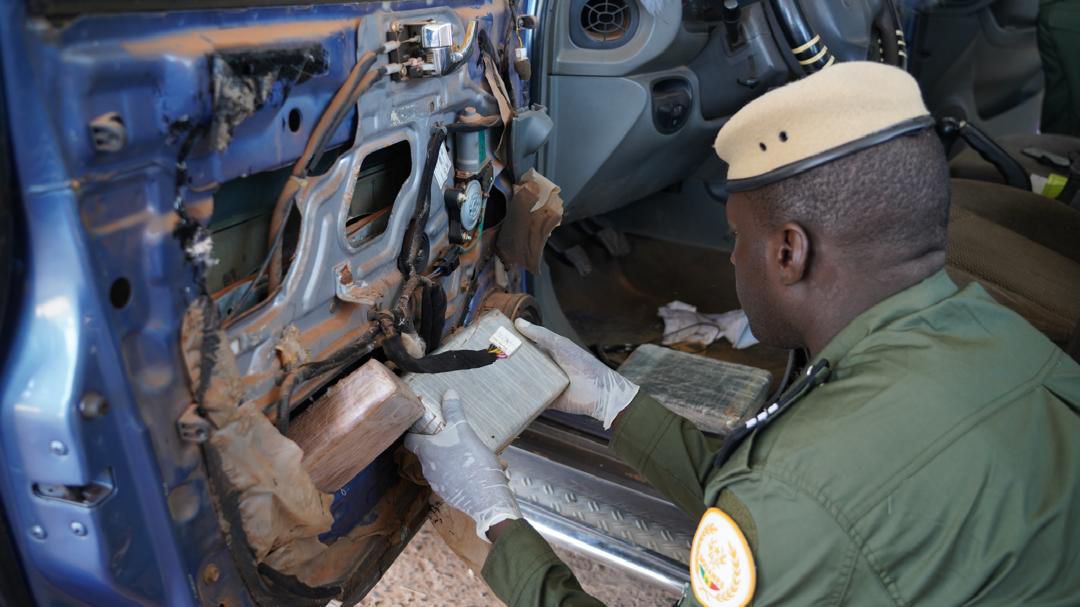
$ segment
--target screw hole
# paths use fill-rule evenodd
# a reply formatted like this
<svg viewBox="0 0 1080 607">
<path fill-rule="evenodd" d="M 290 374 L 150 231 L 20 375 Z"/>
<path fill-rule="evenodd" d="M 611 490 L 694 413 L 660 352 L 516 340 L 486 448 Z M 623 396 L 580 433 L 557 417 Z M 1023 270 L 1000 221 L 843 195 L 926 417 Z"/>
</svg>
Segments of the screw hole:
<svg viewBox="0 0 1080 607">
<path fill-rule="evenodd" d="M 779 134 L 779 138 L 781 142 L 787 142 L 788 140 L 788 135 L 786 131 L 781 131 Z"/>
<path fill-rule="evenodd" d="M 121 277 L 113 281 L 109 291 L 109 298 L 113 307 L 117 309 L 122 309 L 130 302 L 131 296 L 131 286 L 129 281 L 125 278 Z"/>
<path fill-rule="evenodd" d="M 767 147 L 765 143 L 761 142 L 759 142 L 759 146 L 762 152 L 763 151 L 767 151 Z"/>
<path fill-rule="evenodd" d="M 293 108 L 288 115 L 288 128 L 294 133 L 299 131 L 302 124 L 302 115 L 299 109 Z"/>
</svg>

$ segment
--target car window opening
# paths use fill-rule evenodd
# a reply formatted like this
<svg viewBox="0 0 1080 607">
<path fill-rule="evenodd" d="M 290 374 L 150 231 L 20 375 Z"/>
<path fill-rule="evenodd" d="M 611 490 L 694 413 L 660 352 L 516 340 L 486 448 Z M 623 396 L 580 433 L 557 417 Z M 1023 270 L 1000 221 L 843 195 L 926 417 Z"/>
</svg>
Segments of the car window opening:
<svg viewBox="0 0 1080 607">
<path fill-rule="evenodd" d="M 344 228 L 347 239 L 354 247 L 370 242 L 385 231 L 388 226 L 392 207 L 412 170 L 411 149 L 407 141 L 402 141 L 373 152 L 364 159 L 357 176 Z"/>
</svg>

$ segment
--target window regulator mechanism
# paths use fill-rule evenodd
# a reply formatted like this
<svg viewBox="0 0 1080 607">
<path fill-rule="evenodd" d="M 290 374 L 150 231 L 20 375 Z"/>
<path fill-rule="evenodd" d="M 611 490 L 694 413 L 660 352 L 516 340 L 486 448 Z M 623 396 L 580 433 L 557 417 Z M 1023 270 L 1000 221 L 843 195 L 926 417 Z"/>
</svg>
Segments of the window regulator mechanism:
<svg viewBox="0 0 1080 607">
<path fill-rule="evenodd" d="M 386 67 L 387 73 L 396 81 L 443 76 L 451 73 L 466 63 L 476 45 L 477 21 L 471 21 L 467 24 L 462 42 L 458 44 L 453 43 L 452 24 L 448 21 L 440 21 L 432 19 L 420 22 L 394 22 L 387 35 L 389 55 L 389 63 Z"/>
</svg>

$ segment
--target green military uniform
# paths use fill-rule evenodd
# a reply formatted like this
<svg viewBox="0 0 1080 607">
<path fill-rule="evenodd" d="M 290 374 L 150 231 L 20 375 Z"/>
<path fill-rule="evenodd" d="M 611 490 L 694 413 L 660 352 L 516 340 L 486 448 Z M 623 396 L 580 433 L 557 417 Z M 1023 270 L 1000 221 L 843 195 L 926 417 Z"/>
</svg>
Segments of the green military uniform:
<svg viewBox="0 0 1080 607">
<path fill-rule="evenodd" d="M 733 518 L 749 542 L 758 575 L 753 604 L 954 605 L 970 603 L 1080 605 L 1080 367 L 1017 315 L 994 302 L 977 283 L 959 291 L 943 271 L 865 311 L 832 340 L 815 361 L 827 360 L 832 370 L 827 379 L 743 441 L 724 464 L 716 468 L 713 455 L 720 446 L 643 394 L 622 414 L 612 448 L 693 517 L 715 504 Z M 484 568 L 484 578 L 500 598 L 511 605 L 591 605 L 599 603 L 584 593 L 572 574 L 528 524 L 519 520 L 497 540 Z M 696 604 L 691 594 L 682 603 Z"/>
</svg>

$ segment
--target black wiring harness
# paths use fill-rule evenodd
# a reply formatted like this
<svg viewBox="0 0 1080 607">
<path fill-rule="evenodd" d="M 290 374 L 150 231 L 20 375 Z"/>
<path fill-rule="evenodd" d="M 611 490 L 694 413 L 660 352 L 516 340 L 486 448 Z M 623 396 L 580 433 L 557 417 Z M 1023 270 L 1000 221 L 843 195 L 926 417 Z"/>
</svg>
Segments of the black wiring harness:
<svg viewBox="0 0 1080 607">
<path fill-rule="evenodd" d="M 268 281 L 269 295 L 263 301 L 269 301 L 280 285 L 282 270 L 282 247 L 288 216 L 295 204 L 295 198 L 306 179 L 325 154 L 326 146 L 365 91 L 385 75 L 382 69 L 371 69 L 378 57 L 375 51 L 367 51 L 360 57 L 343 84 L 335 94 L 313 129 L 301 155 L 294 164 L 289 177 L 278 196 L 271 217 L 267 253 L 255 276 L 233 305 L 234 312 L 226 317 L 223 326 L 228 326 L 235 315 L 244 309 L 244 304 L 265 276 Z"/>
<path fill-rule="evenodd" d="M 443 331 L 446 305 L 445 293 L 437 283 L 420 273 L 427 264 L 430 248 L 425 229 L 430 215 L 431 190 L 439 154 L 447 136 L 447 129 L 436 126 L 429 140 L 417 199 L 413 214 L 406 229 L 397 263 L 399 270 L 404 277 L 392 309 L 376 312 L 376 318 L 356 341 L 324 360 L 305 363 L 290 370 L 283 380 L 280 398 L 266 408 L 265 413 L 276 411 L 276 426 L 282 434 L 287 434 L 292 399 L 297 387 L 308 380 L 356 362 L 381 346 L 387 358 L 403 371 L 417 373 L 438 373 L 483 367 L 494 363 L 498 358 L 497 354 L 486 350 L 460 350 L 415 357 L 409 353 L 402 340 L 402 334 L 416 332 L 412 320 L 413 299 L 417 291 L 421 293 L 421 326 L 419 332 L 425 339 L 429 350 L 437 345 Z"/>
<path fill-rule="evenodd" d="M 276 424 L 282 435 L 288 432 L 292 398 L 297 388 L 307 381 L 355 363 L 381 347 L 387 358 L 403 371 L 417 373 L 437 373 L 482 367 L 494 363 L 498 355 L 487 350 L 454 351 L 415 357 L 407 349 L 401 336 L 416 333 L 423 337 L 428 352 L 439 344 L 445 325 L 446 293 L 433 278 L 447 275 L 457 267 L 459 250 L 438 261 L 429 277 L 420 273 L 428 264 L 430 245 L 425 229 L 430 216 L 432 187 L 436 165 L 448 132 L 497 126 L 500 119 L 489 117 L 480 124 L 454 124 L 435 127 L 429 139 L 415 208 L 404 235 L 396 266 L 404 278 L 389 310 L 378 311 L 368 326 L 354 342 L 323 360 L 307 362 L 288 370 L 282 381 L 279 398 L 264 409 L 265 414 L 276 413 Z M 282 281 L 282 248 L 289 214 L 295 206 L 296 196 L 324 154 L 326 146 L 364 93 L 384 76 L 384 69 L 372 69 L 380 52 L 366 51 L 359 59 L 316 123 L 301 155 L 294 164 L 288 180 L 277 197 L 271 217 L 267 253 L 255 275 L 232 306 L 233 310 L 222 322 L 222 328 L 231 325 L 261 281 L 266 278 L 268 293 L 261 303 L 271 302 Z M 495 58 L 487 35 L 480 31 L 481 53 Z M 419 304 L 420 327 L 413 327 L 414 296 L 418 291 L 421 295 Z M 471 284 L 467 296 L 474 294 L 476 284 Z"/>
</svg>

